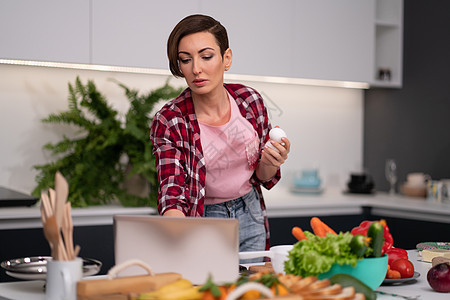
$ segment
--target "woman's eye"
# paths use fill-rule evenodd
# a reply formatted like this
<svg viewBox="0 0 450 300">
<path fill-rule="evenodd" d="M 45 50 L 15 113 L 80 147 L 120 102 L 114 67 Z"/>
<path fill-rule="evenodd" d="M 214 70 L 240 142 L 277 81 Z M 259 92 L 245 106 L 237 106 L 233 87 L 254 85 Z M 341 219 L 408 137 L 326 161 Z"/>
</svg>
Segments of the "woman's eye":
<svg viewBox="0 0 450 300">
<path fill-rule="evenodd" d="M 209 56 L 203 56 L 202 58 L 205 60 L 209 60 L 214 56 L 211 55 Z"/>
<path fill-rule="evenodd" d="M 187 58 L 185 59 L 180 59 L 182 58 L 179 59 L 182 64 L 186 64 L 191 60 Z"/>
</svg>

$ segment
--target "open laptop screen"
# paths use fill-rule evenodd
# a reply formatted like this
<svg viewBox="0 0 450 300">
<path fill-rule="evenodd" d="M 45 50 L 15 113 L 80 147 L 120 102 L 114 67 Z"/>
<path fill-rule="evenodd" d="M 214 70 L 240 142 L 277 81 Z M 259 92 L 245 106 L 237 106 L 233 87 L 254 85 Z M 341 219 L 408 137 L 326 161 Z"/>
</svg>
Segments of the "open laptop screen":
<svg viewBox="0 0 450 300">
<path fill-rule="evenodd" d="M 131 259 L 138 259 L 148 264 L 155 273 L 170 272 L 177 272 L 195 284 L 202 284 L 206 282 L 208 275 L 212 275 L 214 282 L 227 282 L 237 280 L 239 271 L 239 228 L 237 219 L 205 218 L 185 218 L 154 216 L 135 216 L 116 215 L 114 219 L 115 241 L 115 263 L 119 264 Z M 146 274 L 140 267 L 132 267 L 122 272 L 118 275 L 131 275 Z"/>
</svg>

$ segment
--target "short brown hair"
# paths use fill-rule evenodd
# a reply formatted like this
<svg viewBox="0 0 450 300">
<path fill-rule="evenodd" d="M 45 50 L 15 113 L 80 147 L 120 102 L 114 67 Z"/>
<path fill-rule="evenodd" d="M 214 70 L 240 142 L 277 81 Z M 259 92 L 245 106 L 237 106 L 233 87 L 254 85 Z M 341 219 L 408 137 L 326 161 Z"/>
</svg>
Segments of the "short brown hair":
<svg viewBox="0 0 450 300">
<path fill-rule="evenodd" d="M 169 67 L 172 74 L 176 77 L 184 77 L 179 68 L 178 61 L 178 48 L 180 40 L 187 35 L 200 32 L 208 32 L 214 35 L 216 41 L 219 46 L 222 57 L 227 49 L 229 48 L 229 44 L 227 32 L 224 26 L 220 22 L 209 16 L 198 14 L 185 17 L 177 24 L 172 31 L 168 39 L 167 46 L 167 53 L 169 61 Z"/>
</svg>

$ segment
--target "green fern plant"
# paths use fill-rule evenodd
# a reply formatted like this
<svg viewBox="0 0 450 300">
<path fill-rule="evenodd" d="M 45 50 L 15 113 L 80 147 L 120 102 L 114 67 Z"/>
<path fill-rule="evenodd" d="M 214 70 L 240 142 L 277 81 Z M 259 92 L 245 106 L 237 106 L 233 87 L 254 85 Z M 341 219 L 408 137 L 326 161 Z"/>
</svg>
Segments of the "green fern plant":
<svg viewBox="0 0 450 300">
<path fill-rule="evenodd" d="M 121 122 L 120 114 L 109 105 L 106 99 L 97 89 L 93 81 L 88 81 L 84 85 L 77 76 L 74 85 L 69 83 L 68 111 L 50 115 L 41 121 L 47 123 L 72 125 L 79 129 L 75 137 L 70 138 L 64 135 L 59 143 L 47 143 L 43 148 L 49 151 L 55 160 L 47 164 L 33 166 L 38 172 L 36 179 L 37 185 L 32 194 L 36 196 L 40 196 L 41 191 L 54 186 L 54 175 L 58 170 L 64 175 L 69 184 L 69 195 L 68 199 L 74 207 L 80 207 L 110 203 L 118 199 L 123 206 L 156 206 L 157 190 L 158 185 L 155 162 L 149 137 L 150 126 L 152 121 L 150 114 L 158 101 L 174 98 L 181 92 L 181 88 L 175 90 L 167 81 L 165 85 L 146 94 L 141 95 L 135 90 L 130 89 L 123 84 L 115 81 L 123 90 L 131 106 Z M 124 185 L 125 181 L 134 174 L 146 180 L 150 188 L 149 194 L 144 196 L 130 193 Z"/>
</svg>

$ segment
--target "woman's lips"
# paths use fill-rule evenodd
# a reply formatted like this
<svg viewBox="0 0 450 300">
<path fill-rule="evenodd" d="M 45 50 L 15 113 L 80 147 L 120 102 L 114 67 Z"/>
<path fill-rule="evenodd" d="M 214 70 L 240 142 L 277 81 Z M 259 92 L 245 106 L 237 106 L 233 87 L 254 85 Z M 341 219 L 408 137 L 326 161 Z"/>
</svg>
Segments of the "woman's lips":
<svg viewBox="0 0 450 300">
<path fill-rule="evenodd" d="M 197 79 L 193 81 L 194 85 L 198 87 L 201 87 L 205 85 L 207 81 L 206 79 Z"/>
</svg>

